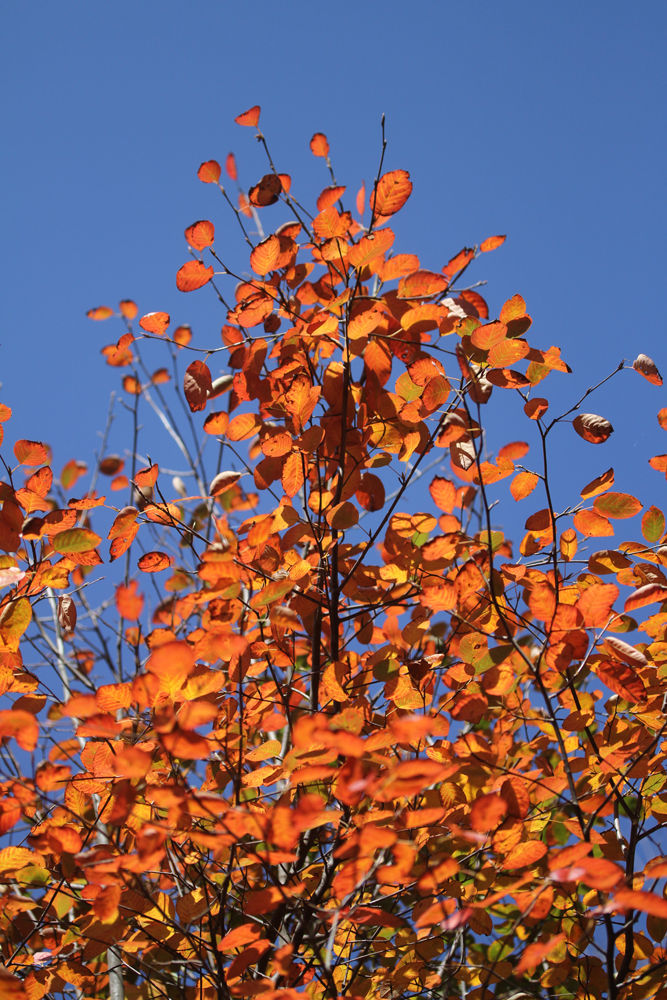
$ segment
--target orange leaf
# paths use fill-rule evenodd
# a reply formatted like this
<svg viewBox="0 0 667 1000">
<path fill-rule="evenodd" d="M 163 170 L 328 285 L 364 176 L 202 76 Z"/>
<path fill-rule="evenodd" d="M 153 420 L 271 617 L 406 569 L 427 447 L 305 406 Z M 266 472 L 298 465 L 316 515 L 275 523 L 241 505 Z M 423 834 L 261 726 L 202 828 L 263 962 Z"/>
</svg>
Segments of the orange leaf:
<svg viewBox="0 0 667 1000">
<path fill-rule="evenodd" d="M 534 473 L 526 471 L 522 471 L 515 476 L 510 485 L 510 490 L 513 497 L 516 501 L 523 499 L 532 493 L 539 481 L 539 477 Z"/>
<path fill-rule="evenodd" d="M 152 573 L 159 572 L 172 566 L 172 558 L 164 552 L 156 551 L 145 553 L 138 561 L 138 568 L 143 572 Z"/>
<path fill-rule="evenodd" d="M 633 363 L 633 368 L 651 383 L 660 386 L 663 384 L 663 379 L 655 363 L 651 358 L 644 354 L 639 354 Z"/>
<path fill-rule="evenodd" d="M 310 148 L 313 154 L 318 157 L 328 157 L 330 147 L 326 136 L 322 133 L 315 133 L 310 140 Z"/>
<path fill-rule="evenodd" d="M 153 651 L 146 662 L 146 670 L 159 677 L 171 681 L 178 679 L 180 683 L 184 683 L 195 667 L 196 659 L 192 647 L 183 641 L 174 640 L 162 644 Z"/>
<path fill-rule="evenodd" d="M 186 229 L 184 234 L 188 244 L 195 249 L 200 251 L 213 244 L 214 240 L 214 224 L 207 220 L 201 220 L 194 223 Z"/>
<path fill-rule="evenodd" d="M 379 179 L 376 187 L 371 196 L 371 209 L 374 214 L 384 217 L 392 215 L 399 211 L 407 201 L 412 191 L 413 187 L 408 170 L 395 170 L 385 174 Z"/>
<path fill-rule="evenodd" d="M 291 498 L 298 493 L 302 486 L 304 481 L 302 455 L 298 452 L 291 452 L 287 457 L 283 466 L 281 477 L 281 481 L 286 494 Z"/>
<path fill-rule="evenodd" d="M 591 481 L 582 489 L 580 494 L 584 499 L 588 499 L 598 494 L 606 491 L 614 482 L 614 470 L 611 468 Z"/>
<path fill-rule="evenodd" d="M 218 183 L 221 173 L 221 169 L 219 163 L 213 159 L 202 163 L 198 169 L 197 174 L 198 178 L 203 182 L 208 183 Z"/>
<path fill-rule="evenodd" d="M 16 442 L 13 449 L 15 457 L 20 464 L 28 466 L 37 466 L 50 463 L 51 457 L 50 448 L 43 443 L 29 440 L 21 439 Z"/>
<path fill-rule="evenodd" d="M 593 511 L 583 510 L 574 515 L 573 520 L 574 526 L 582 535 L 595 537 L 612 536 L 614 532 L 610 522 L 604 517 Z"/>
<path fill-rule="evenodd" d="M 339 200 L 346 189 L 345 186 L 332 185 L 324 189 L 318 197 L 316 204 L 319 213 Z"/>
<path fill-rule="evenodd" d="M 524 403 L 524 411 L 530 419 L 537 420 L 541 418 L 547 410 L 549 405 L 547 399 L 536 397 Z"/>
<path fill-rule="evenodd" d="M 667 918 L 667 901 L 665 898 L 649 892 L 626 889 L 621 889 L 613 896 L 613 902 L 624 909 L 635 909 L 659 918 Z"/>
<path fill-rule="evenodd" d="M 247 413 L 238 415 L 231 420 L 227 429 L 227 436 L 230 441 L 240 441 L 254 436 L 259 430 L 261 426 L 261 422 L 258 416 L 252 413 Z"/>
<path fill-rule="evenodd" d="M 229 931 L 220 941 L 218 945 L 218 950 L 223 951 L 231 951 L 237 948 L 241 948 L 260 939 L 261 935 L 261 929 L 259 925 L 255 923 L 244 923 Z"/>
<path fill-rule="evenodd" d="M 506 239 L 506 235 L 498 235 L 486 239 L 481 243 L 479 248 L 481 252 L 488 252 L 497 248 L 503 244 Z"/>
<path fill-rule="evenodd" d="M 118 612 L 121 617 L 129 620 L 135 620 L 139 618 L 143 609 L 144 597 L 138 591 L 138 585 L 136 581 L 132 580 L 127 586 L 122 584 L 117 587 L 115 597 L 116 607 Z"/>
<path fill-rule="evenodd" d="M 635 704 L 646 699 L 646 690 L 641 679 L 629 664 L 607 660 L 594 665 L 595 673 L 608 688 L 625 700 Z"/>
<path fill-rule="evenodd" d="M 209 282 L 214 274 L 214 270 L 212 266 L 206 266 L 202 261 L 194 260 L 185 263 L 178 271 L 176 277 L 176 284 L 178 289 L 183 292 L 188 292 L 199 289 Z"/>
<path fill-rule="evenodd" d="M 649 583 L 637 589 L 625 602 L 624 609 L 625 613 L 630 613 L 639 608 L 650 604 L 667 600 L 667 586 L 661 584 Z"/>
<path fill-rule="evenodd" d="M 510 850 L 502 863 L 503 869 L 515 869 L 527 867 L 533 865 L 546 855 L 547 851 L 547 847 L 544 842 L 535 840 L 525 840 Z"/>
<path fill-rule="evenodd" d="M 226 171 L 231 180 L 236 181 L 237 179 L 237 168 L 234 154 L 231 152 L 226 156 L 225 167 Z"/>
<path fill-rule="evenodd" d="M 93 911 L 98 919 L 104 924 L 114 923 L 117 919 L 119 914 L 119 907 L 121 896 L 121 887 L 118 885 L 110 885 L 102 889 L 95 898 L 93 902 Z"/>
<path fill-rule="evenodd" d="M 97 321 L 104 320 L 113 316 L 114 314 L 113 309 L 107 306 L 100 306 L 88 310 L 86 314 L 88 318 Z"/>
<path fill-rule="evenodd" d="M 642 504 L 633 496 L 628 494 L 615 492 L 608 492 L 603 495 L 598 497 L 594 502 L 593 506 L 597 513 L 609 518 L 623 519 L 635 516 L 642 508 Z"/>
<path fill-rule="evenodd" d="M 280 239 L 275 235 L 271 235 L 260 243 L 253 250 L 250 255 L 250 264 L 255 273 L 260 275 L 264 275 L 274 270 L 281 254 Z"/>
<path fill-rule="evenodd" d="M 496 829 L 508 813 L 508 803 L 496 793 L 479 796 L 473 803 L 470 815 L 471 826 L 473 830 L 484 833 L 489 833 Z"/>
<path fill-rule="evenodd" d="M 525 301 L 521 295 L 516 294 L 505 302 L 501 309 L 499 319 L 506 324 L 511 321 L 525 316 L 526 312 L 526 305 Z"/>
<path fill-rule="evenodd" d="M 170 317 L 167 313 L 158 311 L 147 314 L 142 317 L 139 322 L 141 328 L 148 332 L 159 336 L 164 334 L 170 322 Z"/>
<path fill-rule="evenodd" d="M 527 972 L 531 973 L 544 961 L 566 940 L 567 935 L 564 933 L 560 933 L 542 942 L 538 942 L 527 945 L 522 954 L 519 962 L 513 970 L 514 974 L 519 975 Z"/>
<path fill-rule="evenodd" d="M 586 626 L 597 628 L 604 628 L 608 623 L 612 613 L 613 606 L 619 595 L 619 588 L 614 584 L 594 583 L 583 592 L 577 602 L 576 607 L 582 615 Z"/>
<path fill-rule="evenodd" d="M 244 126 L 254 127 L 258 125 L 260 113 L 261 109 L 259 105 L 256 105 L 235 117 L 234 121 L 238 124 Z"/>
<path fill-rule="evenodd" d="M 221 472 L 216 475 L 209 486 L 209 495 L 214 496 L 219 496 L 236 484 L 241 477 L 241 473 L 231 470 Z"/>
<path fill-rule="evenodd" d="M 203 428 L 206 434 L 217 435 L 223 435 L 227 429 L 229 422 L 229 417 L 227 413 L 219 411 L 212 413 L 206 418 Z"/>
</svg>

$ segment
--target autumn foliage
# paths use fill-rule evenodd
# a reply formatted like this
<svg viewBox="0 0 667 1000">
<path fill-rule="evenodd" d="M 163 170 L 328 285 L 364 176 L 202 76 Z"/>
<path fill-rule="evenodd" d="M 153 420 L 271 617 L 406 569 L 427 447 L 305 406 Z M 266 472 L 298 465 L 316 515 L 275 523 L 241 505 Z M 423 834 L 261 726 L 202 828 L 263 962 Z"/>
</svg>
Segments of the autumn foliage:
<svg viewBox="0 0 667 1000">
<path fill-rule="evenodd" d="M 220 313 L 220 340 L 208 347 L 164 311 L 141 312 L 132 300 L 90 310 L 90 319 L 120 324 L 102 356 L 118 373 L 131 429 L 115 455 L 105 445 L 92 468 L 71 459 L 55 477 L 47 444 L 19 439 L 4 459 L 0 521 L 0 834 L 0 1000 L 39 1000 L 43 997 L 297 1000 L 301 998 L 643 998 L 667 996 L 667 772 L 667 536 L 660 506 L 644 507 L 603 459 L 589 484 L 570 483 L 570 507 L 555 508 L 549 462 L 554 434 L 565 434 L 595 462 L 614 428 L 594 411 L 593 389 L 575 391 L 565 411 L 549 405 L 548 384 L 573 377 L 557 346 L 534 342 L 526 302 L 513 293 L 494 319 L 467 274 L 475 259 L 503 244 L 500 235 L 434 263 L 397 249 L 391 223 L 413 191 L 408 171 L 381 167 L 368 187 L 351 193 L 335 178 L 327 136 L 314 134 L 309 146 L 328 182 L 309 210 L 274 164 L 255 106 L 235 119 L 254 131 L 266 154 L 266 173 L 241 190 L 235 156 L 203 162 L 197 171 L 246 241 L 250 261 L 235 275 L 212 220 L 195 221 L 184 230 L 188 257 L 175 274 L 178 290 L 206 293 Z M 524 433 L 490 451 L 486 435 L 499 400 L 522 417 Z M 642 355 L 601 378 L 633 380 L 637 392 L 663 384 L 654 362 Z M 513 546 L 496 518 L 495 501 L 502 495 L 525 514 L 525 532 Z M 656 472 L 667 474 L 667 455 L 649 459 Z M 157 421 L 150 441 L 141 429 L 152 413 Z"/>
</svg>

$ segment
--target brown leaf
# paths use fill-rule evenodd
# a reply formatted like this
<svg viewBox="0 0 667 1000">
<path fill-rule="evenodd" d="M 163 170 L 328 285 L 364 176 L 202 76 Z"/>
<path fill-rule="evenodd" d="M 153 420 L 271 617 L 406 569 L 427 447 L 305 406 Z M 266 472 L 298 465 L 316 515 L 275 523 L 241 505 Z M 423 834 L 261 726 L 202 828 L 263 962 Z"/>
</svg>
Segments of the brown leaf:
<svg viewBox="0 0 667 1000">
<path fill-rule="evenodd" d="M 584 413 L 577 416 L 573 422 L 573 426 L 576 432 L 585 440 L 594 444 L 599 444 L 605 442 L 613 432 L 613 428 L 610 422 L 604 418 L 596 414 Z"/>
</svg>

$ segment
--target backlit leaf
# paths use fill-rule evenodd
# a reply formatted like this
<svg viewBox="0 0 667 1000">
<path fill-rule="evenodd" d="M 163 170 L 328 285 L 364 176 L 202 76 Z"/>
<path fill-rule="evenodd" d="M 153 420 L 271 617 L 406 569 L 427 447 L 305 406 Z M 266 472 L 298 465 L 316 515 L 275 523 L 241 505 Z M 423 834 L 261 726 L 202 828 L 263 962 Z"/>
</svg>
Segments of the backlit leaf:
<svg viewBox="0 0 667 1000">
<path fill-rule="evenodd" d="M 667 919 L 667 899 L 650 892 L 627 889 L 620 889 L 613 895 L 613 902 L 625 910 L 634 909 L 660 918 Z"/>
<path fill-rule="evenodd" d="M 259 118 L 261 109 L 259 105 L 256 105 L 235 117 L 234 121 L 238 124 L 243 126 L 256 127 L 259 122 Z"/>
<path fill-rule="evenodd" d="M 371 194 L 370 205 L 372 212 L 376 215 L 387 217 L 399 211 L 407 201 L 412 191 L 412 184 L 408 171 L 402 170 L 394 170 L 383 175 L 378 181 L 376 188 Z"/>
<path fill-rule="evenodd" d="M 194 260 L 185 263 L 178 271 L 176 277 L 176 284 L 178 289 L 183 292 L 187 292 L 199 289 L 209 282 L 213 276 L 214 270 L 212 266 L 206 266 L 202 261 Z"/>
<path fill-rule="evenodd" d="M 107 306 L 100 306 L 88 310 L 86 314 L 89 319 L 96 320 L 104 320 L 113 316 L 114 314 L 113 309 Z"/>
<path fill-rule="evenodd" d="M 646 541 L 652 544 L 658 541 L 665 532 L 665 516 L 662 510 L 656 506 L 650 506 L 642 518 L 642 534 Z"/>
<path fill-rule="evenodd" d="M 215 233 L 213 223 L 207 220 L 201 220 L 194 223 L 185 230 L 185 236 L 187 243 L 195 249 L 200 251 L 213 244 Z"/>
<path fill-rule="evenodd" d="M 663 379 L 655 363 L 651 358 L 644 354 L 639 354 L 633 363 L 633 368 L 651 383 L 660 386 L 663 384 Z"/>
<path fill-rule="evenodd" d="M 326 136 L 322 133 L 315 133 L 310 140 L 310 149 L 314 156 L 326 158 L 328 156 L 330 147 Z"/>
<path fill-rule="evenodd" d="M 168 313 L 158 311 L 146 314 L 140 319 L 139 324 L 141 328 L 150 333 L 160 336 L 164 334 L 170 322 L 170 317 Z"/>
<path fill-rule="evenodd" d="M 37 466 L 50 463 L 51 457 L 51 452 L 49 446 L 36 441 L 21 439 L 16 442 L 13 449 L 15 457 L 20 464 L 28 466 Z"/>
<path fill-rule="evenodd" d="M 608 518 L 624 519 L 635 516 L 642 508 L 642 504 L 633 496 L 625 493 L 608 492 L 595 499 L 593 506 L 597 513 Z"/>
<path fill-rule="evenodd" d="M 486 238 L 481 244 L 479 248 L 481 252 L 488 252 L 497 248 L 503 244 L 506 239 L 506 235 L 499 235 Z"/>
<path fill-rule="evenodd" d="M 202 182 L 209 183 L 218 183 L 221 173 L 221 169 L 219 163 L 213 159 L 202 163 L 198 169 L 197 176 Z"/>
<path fill-rule="evenodd" d="M 624 607 L 624 612 L 629 613 L 639 608 L 650 604 L 667 600 L 667 586 L 655 583 L 649 583 L 637 589 L 626 599 Z"/>
<path fill-rule="evenodd" d="M 73 528 L 59 532 L 54 538 L 52 543 L 55 550 L 62 554 L 67 554 L 85 552 L 95 548 L 100 543 L 101 539 L 99 535 L 89 529 L 81 528 Z"/>
<path fill-rule="evenodd" d="M 524 868 L 536 864 L 547 852 L 547 845 L 541 841 L 527 839 L 521 842 L 509 852 L 501 863 L 501 867 L 508 870 Z"/>
<path fill-rule="evenodd" d="M 532 493 L 539 481 L 539 477 L 534 473 L 526 471 L 522 471 L 515 476 L 510 485 L 510 491 L 515 500 L 518 501 L 525 498 Z"/>
</svg>

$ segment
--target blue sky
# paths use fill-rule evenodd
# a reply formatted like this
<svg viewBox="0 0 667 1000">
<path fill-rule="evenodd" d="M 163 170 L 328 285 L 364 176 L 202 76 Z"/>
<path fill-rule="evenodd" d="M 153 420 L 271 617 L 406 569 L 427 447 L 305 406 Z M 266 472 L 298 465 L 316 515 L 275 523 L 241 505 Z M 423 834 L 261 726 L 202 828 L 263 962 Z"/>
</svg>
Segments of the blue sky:
<svg viewBox="0 0 667 1000">
<path fill-rule="evenodd" d="M 142 313 L 161 308 L 179 322 L 191 322 L 198 345 L 217 346 L 223 316 L 205 291 L 185 297 L 174 288 L 175 271 L 186 258 L 183 228 L 198 218 L 212 218 L 221 236 L 228 225 L 230 255 L 242 249 L 213 189 L 195 179 L 200 161 L 235 150 L 243 179 L 253 183 L 264 169 L 250 131 L 234 125 L 233 116 L 258 102 L 276 161 L 307 199 L 327 184 L 322 163 L 308 153 L 308 139 L 318 129 L 328 134 L 338 179 L 354 192 L 362 179 L 371 182 L 378 159 L 380 114 L 386 113 L 389 144 L 386 167 L 409 169 L 416 189 L 394 225 L 399 250 L 418 253 L 424 266 L 438 269 L 459 249 L 499 232 L 509 234 L 505 247 L 481 258 L 472 277 L 485 281 L 492 310 L 520 291 L 533 318 L 536 344 L 559 344 L 575 370 L 559 398 L 570 401 L 619 362 L 644 351 L 666 370 L 664 320 L 657 308 L 665 268 L 664 122 L 666 6 L 660 2 L 517 2 L 305 3 L 121 0 L 112 4 L 12 0 L 3 10 L 2 68 L 5 99 L 2 180 L 5 193 L 0 398 L 15 410 L 11 437 L 46 439 L 54 446 L 57 469 L 69 458 L 92 458 L 117 376 L 103 365 L 99 349 L 120 334 L 118 327 L 86 320 L 87 307 L 134 297 Z M 566 427 L 556 440 L 556 458 L 568 476 L 568 495 L 613 464 L 618 488 L 635 490 L 644 503 L 661 502 L 665 483 L 646 465 L 648 456 L 667 449 L 655 416 L 665 394 L 629 371 L 590 406 L 613 421 L 617 433 L 600 449 L 583 443 Z"/>
</svg>

